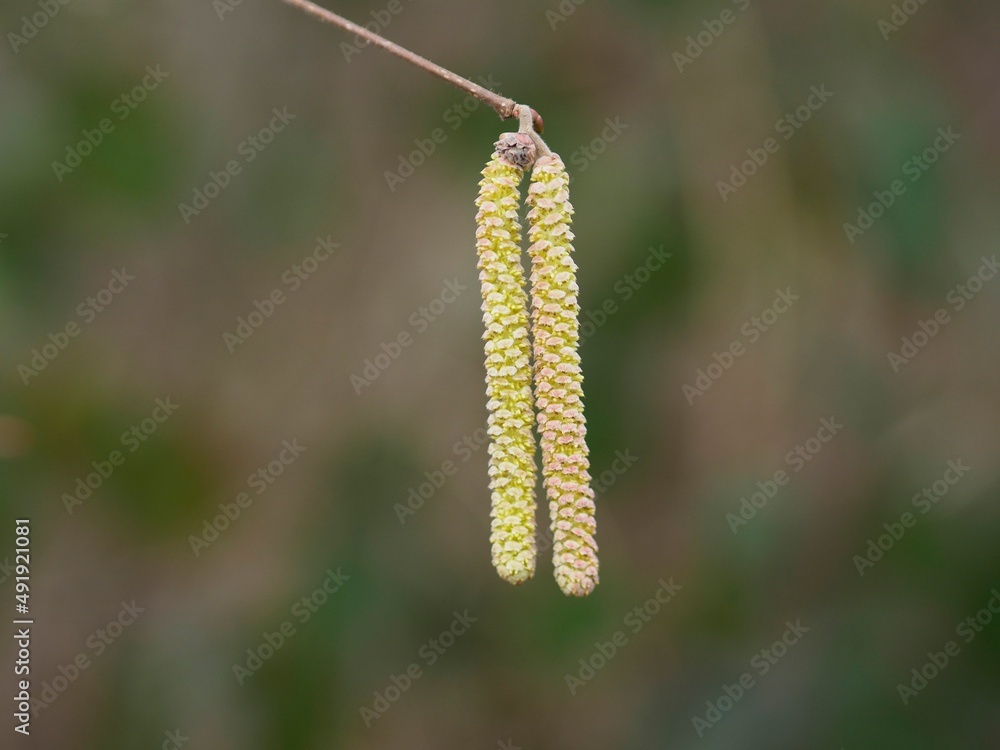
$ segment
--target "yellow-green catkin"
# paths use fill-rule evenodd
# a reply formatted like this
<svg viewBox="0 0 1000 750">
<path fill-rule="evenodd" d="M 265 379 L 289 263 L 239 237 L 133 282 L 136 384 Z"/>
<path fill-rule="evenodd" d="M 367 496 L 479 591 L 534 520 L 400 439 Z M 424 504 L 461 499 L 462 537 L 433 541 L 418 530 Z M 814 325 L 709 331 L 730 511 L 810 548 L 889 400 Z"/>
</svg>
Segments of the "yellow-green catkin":
<svg viewBox="0 0 1000 750">
<path fill-rule="evenodd" d="M 536 564 L 535 482 L 536 477 L 533 404 L 531 386 L 532 373 L 528 330 L 529 318 L 524 272 L 520 257 L 521 227 L 518 219 L 519 187 L 523 174 L 521 169 L 495 153 L 484 169 L 477 202 L 477 251 L 482 293 L 488 405 L 489 463 L 490 488 L 492 493 L 491 524 L 492 563 L 502 579 L 519 585 L 533 576 Z"/>
<path fill-rule="evenodd" d="M 573 209 L 569 201 L 568 174 L 559 155 L 542 156 L 535 162 L 528 193 L 531 278 L 535 397 L 542 455 L 542 472 L 550 509 L 555 579 L 566 595 L 587 596 L 599 582 L 594 497 L 590 482 L 579 351 L 579 311 L 576 265 L 572 257 L 574 236 L 570 228 Z"/>
</svg>

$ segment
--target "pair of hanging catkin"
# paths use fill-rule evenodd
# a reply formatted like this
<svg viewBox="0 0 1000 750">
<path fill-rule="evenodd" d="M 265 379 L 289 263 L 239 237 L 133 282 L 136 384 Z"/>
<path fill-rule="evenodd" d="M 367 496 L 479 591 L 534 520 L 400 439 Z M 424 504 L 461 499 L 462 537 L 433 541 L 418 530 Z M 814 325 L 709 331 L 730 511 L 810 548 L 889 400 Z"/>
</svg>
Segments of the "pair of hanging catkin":
<svg viewBox="0 0 1000 750">
<path fill-rule="evenodd" d="M 484 170 L 477 202 L 477 247 L 483 305 L 488 411 L 492 562 L 502 579 L 519 585 L 533 576 L 536 565 L 535 441 L 531 423 L 537 420 L 541 448 L 543 483 L 549 503 L 555 580 L 566 595 L 587 596 L 598 582 L 594 495 L 590 481 L 579 352 L 579 304 L 570 225 L 573 211 L 568 192 L 568 175 L 560 157 L 547 151 L 537 158 L 533 139 L 523 132 L 503 134 Z M 520 188 L 523 172 L 533 164 L 527 197 L 531 267 L 531 315 L 521 259 Z"/>
</svg>

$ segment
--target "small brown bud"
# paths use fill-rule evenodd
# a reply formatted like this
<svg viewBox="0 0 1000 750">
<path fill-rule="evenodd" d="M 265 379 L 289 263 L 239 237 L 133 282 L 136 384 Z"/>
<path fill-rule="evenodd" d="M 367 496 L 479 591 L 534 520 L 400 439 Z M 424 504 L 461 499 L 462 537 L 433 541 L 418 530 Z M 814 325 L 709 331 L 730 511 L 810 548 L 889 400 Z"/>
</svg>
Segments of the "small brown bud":
<svg viewBox="0 0 1000 750">
<path fill-rule="evenodd" d="M 537 147 L 529 135 L 525 133 L 503 133 L 495 144 L 496 154 L 510 164 L 523 170 L 527 169 L 534 163 L 537 156 Z"/>
<path fill-rule="evenodd" d="M 544 132 L 544 122 L 542 118 L 538 112 L 532 108 L 530 110 L 532 118 L 533 125 L 536 132 L 540 134 Z"/>
</svg>

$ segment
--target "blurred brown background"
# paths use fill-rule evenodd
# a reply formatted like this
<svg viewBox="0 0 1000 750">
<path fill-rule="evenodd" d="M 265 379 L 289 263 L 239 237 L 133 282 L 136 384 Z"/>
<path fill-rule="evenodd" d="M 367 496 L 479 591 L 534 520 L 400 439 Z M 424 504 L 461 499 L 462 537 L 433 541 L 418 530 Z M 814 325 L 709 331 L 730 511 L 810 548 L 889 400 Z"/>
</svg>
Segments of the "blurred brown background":
<svg viewBox="0 0 1000 750">
<path fill-rule="evenodd" d="M 995 3 L 783 2 L 338 2 L 330 7 L 541 112 L 548 142 L 570 166 L 585 339 L 582 351 L 601 550 L 601 586 L 585 601 L 561 596 L 544 552 L 534 581 L 512 589 L 489 565 L 484 386 L 473 216 L 479 173 L 506 122 L 439 81 L 273 0 L 145 4 L 100 0 L 14 0 L 0 15 L 0 312 L 5 365 L 0 376 L 0 612 L 14 614 L 14 518 L 31 518 L 34 714 L 30 741 L 14 734 L 8 709 L 2 747 L 79 748 L 831 748 L 990 748 L 1000 746 L 1000 597 L 997 342 L 1000 284 L 990 269 L 998 247 L 998 13 Z M 4 638 L 0 695 L 15 694 L 12 639 Z M 403 332 L 413 343 L 380 357 Z"/>
</svg>

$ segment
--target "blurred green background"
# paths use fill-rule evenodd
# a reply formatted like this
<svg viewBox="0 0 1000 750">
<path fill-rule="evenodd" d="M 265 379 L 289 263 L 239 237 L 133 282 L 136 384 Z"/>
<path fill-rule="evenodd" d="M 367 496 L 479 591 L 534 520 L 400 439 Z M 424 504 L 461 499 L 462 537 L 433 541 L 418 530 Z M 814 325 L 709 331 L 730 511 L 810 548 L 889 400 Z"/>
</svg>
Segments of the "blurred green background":
<svg viewBox="0 0 1000 750">
<path fill-rule="evenodd" d="M 0 10 L 0 347 L 0 600 L 13 611 L 14 518 L 32 518 L 33 690 L 37 703 L 29 742 L 5 727 L 2 747 L 81 748 L 768 748 L 998 748 L 1000 736 L 1000 574 L 998 321 L 1000 284 L 990 269 L 998 243 L 1000 9 L 992 2 L 765 2 L 336 2 L 334 9 L 539 111 L 571 173 L 585 341 L 582 348 L 593 473 L 597 479 L 601 585 L 586 601 L 561 596 L 544 549 L 534 581 L 515 589 L 490 568 L 482 347 L 473 222 L 479 173 L 499 133 L 515 128 L 439 81 L 273 0 L 144 4 L 104 0 L 11 0 Z M 12 639 L 4 638 L 2 695 L 14 694 Z M 394 359 L 379 356 L 404 331 L 413 339 Z"/>
</svg>

